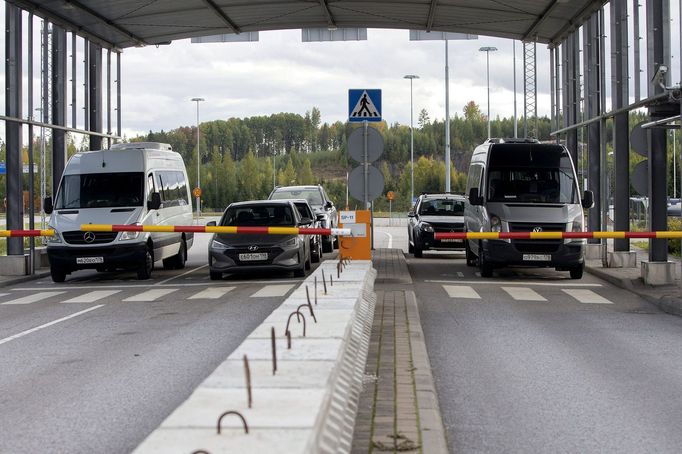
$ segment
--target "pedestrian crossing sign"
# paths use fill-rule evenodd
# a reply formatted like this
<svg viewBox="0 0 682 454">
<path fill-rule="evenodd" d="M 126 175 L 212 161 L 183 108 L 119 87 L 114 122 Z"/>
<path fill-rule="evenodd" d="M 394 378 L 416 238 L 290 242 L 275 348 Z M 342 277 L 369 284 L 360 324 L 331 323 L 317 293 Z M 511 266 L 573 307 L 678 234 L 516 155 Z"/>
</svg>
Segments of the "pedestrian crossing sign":
<svg viewBox="0 0 682 454">
<path fill-rule="evenodd" d="M 370 121 L 375 122 L 382 121 L 381 106 L 381 89 L 349 89 L 349 122 L 355 122 Z"/>
</svg>

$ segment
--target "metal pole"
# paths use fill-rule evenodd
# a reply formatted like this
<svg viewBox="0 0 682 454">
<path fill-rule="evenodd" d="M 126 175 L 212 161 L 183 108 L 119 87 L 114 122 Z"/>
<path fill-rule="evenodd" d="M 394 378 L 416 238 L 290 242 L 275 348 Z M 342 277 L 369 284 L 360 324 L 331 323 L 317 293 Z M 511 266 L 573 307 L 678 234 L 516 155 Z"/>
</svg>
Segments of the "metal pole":
<svg viewBox="0 0 682 454">
<path fill-rule="evenodd" d="M 449 100 L 449 80 L 448 51 L 448 41 L 446 38 L 445 43 L 445 91 L 446 95 L 445 100 L 445 192 L 449 193 L 451 189 L 451 178 L 450 139 L 450 133 Z"/>
<path fill-rule="evenodd" d="M 413 134 L 413 78 L 410 78 L 410 127 L 411 143 L 410 147 L 411 177 L 411 183 L 410 204 L 412 204 L 414 199 L 414 156 L 413 149 L 414 145 Z"/>
<path fill-rule="evenodd" d="M 116 78 L 117 90 L 117 136 L 121 137 L 122 133 L 122 129 L 121 100 L 121 53 L 117 51 L 117 69 L 116 67 L 117 74 Z"/>
<path fill-rule="evenodd" d="M 71 38 L 71 53 L 72 51 L 71 60 L 71 104 L 72 126 L 74 129 L 77 128 L 77 59 L 77 35 L 73 32 Z"/>
<path fill-rule="evenodd" d="M 364 120 L 363 123 L 363 166 L 364 178 L 363 203 L 364 201 L 363 209 L 367 210 L 369 207 L 368 184 L 369 182 L 368 173 L 369 173 L 368 168 L 369 164 L 368 157 L 368 121 Z"/>
<path fill-rule="evenodd" d="M 601 193 L 601 205 L 602 211 L 601 216 L 602 222 L 601 224 L 604 231 L 608 230 L 609 193 L 610 189 L 608 182 L 608 174 L 609 172 L 607 158 L 606 119 L 604 115 L 606 111 L 606 83 L 605 66 L 606 62 L 605 41 L 605 17 L 604 7 L 602 6 L 599 11 L 598 20 L 598 29 L 599 61 L 598 65 L 599 69 L 599 107 L 600 117 L 599 124 L 600 146 L 600 165 L 601 173 L 600 177 Z M 602 239 L 601 249 L 602 267 L 608 267 L 608 245 L 606 239 Z"/>
<path fill-rule="evenodd" d="M 34 192 L 34 160 L 33 154 L 34 150 L 33 143 L 33 126 L 29 124 L 28 129 L 28 136 L 29 142 L 28 146 L 29 184 L 29 230 L 35 229 L 34 220 L 35 213 Z M 33 13 L 29 13 L 28 20 L 28 116 L 31 121 L 33 118 L 33 30 L 33 24 L 34 18 Z M 35 265 L 34 261 L 35 253 L 35 237 L 29 237 L 29 272 L 32 276 L 35 272 Z"/>
<path fill-rule="evenodd" d="M 111 73 L 111 51 L 109 48 L 107 51 L 107 105 L 106 109 L 107 113 L 107 134 L 111 134 L 111 112 L 112 96 Z M 111 148 L 111 137 L 106 140 L 108 144 L 107 148 Z"/>
<path fill-rule="evenodd" d="M 47 20 L 42 20 L 41 79 L 41 106 L 40 110 L 42 123 L 48 123 L 49 118 L 48 82 L 49 78 L 48 65 L 49 52 L 48 48 L 49 42 L 49 26 Z M 47 196 L 47 185 L 46 180 L 47 176 L 46 169 L 46 160 L 45 127 L 41 125 L 41 226 L 44 230 L 46 226 L 46 217 L 44 207 L 44 201 Z M 43 237 L 43 242 L 45 241 L 45 237 Z"/>
<path fill-rule="evenodd" d="M 516 76 L 517 78 L 516 69 L 516 41 L 512 39 L 513 53 L 513 86 L 514 94 L 513 98 L 514 110 L 514 138 L 518 138 L 518 130 L 517 107 L 517 93 Z M 554 51 L 553 48 L 549 50 L 552 56 Z M 553 79 L 554 78 L 550 77 L 551 83 L 553 87 Z M 549 93 L 553 93 L 553 89 L 552 87 Z M 553 67 L 550 63 L 550 69 Z M 552 105 L 552 114 L 553 112 L 553 103 Z"/>
<path fill-rule="evenodd" d="M 199 100 L 196 100 L 197 116 L 197 188 L 200 189 L 200 134 L 199 111 Z M 199 194 L 196 198 L 197 222 L 199 222 L 200 214 L 200 198 Z"/>
<path fill-rule="evenodd" d="M 487 69 L 487 125 L 487 136 L 489 140 L 491 138 L 490 111 L 490 87 L 489 64 L 489 51 L 486 51 Z"/>
</svg>

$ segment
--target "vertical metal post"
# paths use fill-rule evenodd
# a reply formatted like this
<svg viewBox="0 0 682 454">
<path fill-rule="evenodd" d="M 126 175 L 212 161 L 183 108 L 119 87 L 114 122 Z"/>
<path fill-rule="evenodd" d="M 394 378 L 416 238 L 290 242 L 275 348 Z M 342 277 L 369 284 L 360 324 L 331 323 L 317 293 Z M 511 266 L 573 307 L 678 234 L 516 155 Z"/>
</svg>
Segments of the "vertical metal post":
<svg viewBox="0 0 682 454">
<path fill-rule="evenodd" d="M 49 24 L 46 20 L 42 20 L 42 38 L 41 61 L 41 103 L 41 121 L 46 124 L 50 121 L 49 109 L 50 105 L 49 98 Z M 41 226 L 44 230 L 46 226 L 46 220 L 44 208 L 44 200 L 47 196 L 47 178 L 46 159 L 45 126 L 41 127 Z"/>
<path fill-rule="evenodd" d="M 639 27 L 639 16 L 640 0 L 633 0 L 633 13 L 632 17 L 633 23 L 633 31 L 634 37 L 633 44 L 634 52 L 633 56 L 634 60 L 634 72 L 633 76 L 635 101 L 641 101 L 641 70 L 640 43 L 641 39 Z"/>
<path fill-rule="evenodd" d="M 363 209 L 366 210 L 369 208 L 368 198 L 368 187 L 369 179 L 368 175 L 369 173 L 368 168 L 369 164 L 368 157 L 368 123 L 365 119 L 363 122 L 363 172 L 364 176 L 363 183 L 364 187 L 363 194 Z"/>
<path fill-rule="evenodd" d="M 488 49 L 486 52 L 486 57 L 487 69 L 486 73 L 487 87 L 487 138 L 490 139 L 491 137 L 491 129 L 490 106 L 490 81 L 489 60 L 489 56 L 490 52 Z"/>
<path fill-rule="evenodd" d="M 608 230 L 609 194 L 610 188 L 608 176 L 609 171 L 608 167 L 606 145 L 606 119 L 602 117 L 599 123 L 599 131 L 601 142 L 600 166 L 601 170 L 600 180 L 602 213 L 601 212 L 602 226 L 603 230 Z M 606 65 L 605 38 L 605 11 L 603 6 L 598 10 L 599 62 L 599 111 L 602 116 L 607 111 L 606 100 L 606 75 L 605 71 Z M 601 249 L 602 267 L 608 267 L 608 244 L 606 239 L 602 239 Z"/>
<path fill-rule="evenodd" d="M 52 29 L 52 70 L 51 74 L 52 98 L 52 106 L 51 110 L 52 116 L 52 125 L 66 126 L 66 95 L 67 89 L 66 66 L 67 62 L 66 31 L 62 28 L 53 24 Z M 56 192 L 65 167 L 67 152 L 66 135 L 65 131 L 57 129 L 52 130 L 53 143 L 52 152 L 52 190 L 53 196 Z"/>
<path fill-rule="evenodd" d="M 553 128 L 558 120 L 557 105 L 555 101 L 556 97 L 556 91 L 557 87 L 556 80 L 556 65 L 555 60 L 558 53 L 556 47 L 552 46 L 550 49 L 550 102 L 551 106 L 550 111 L 550 124 Z"/>
<path fill-rule="evenodd" d="M 600 100 L 599 73 L 601 66 L 599 51 L 599 35 L 598 14 L 593 14 L 584 25 L 583 31 L 585 90 L 586 107 L 587 119 L 597 118 L 600 112 Z M 588 189 L 594 193 L 595 203 L 588 217 L 588 231 L 602 231 L 602 225 L 600 217 L 601 211 L 601 188 L 600 184 L 601 174 L 600 158 L 601 154 L 601 143 L 599 123 L 595 122 L 587 126 L 588 164 Z M 589 239 L 589 243 L 599 243 L 598 239 Z"/>
<path fill-rule="evenodd" d="M 445 38 L 445 91 L 446 95 L 445 100 L 445 192 L 448 193 L 451 189 L 451 166 L 450 151 L 451 153 L 450 144 L 450 128 L 449 105 L 449 79 L 448 50 L 448 40 Z"/>
<path fill-rule="evenodd" d="M 628 70 L 627 7 L 626 0 L 612 0 L 610 4 L 611 10 L 611 31 L 612 73 L 612 109 L 618 109 L 624 107 L 628 104 Z M 629 166 L 629 114 L 625 112 L 614 116 L 614 155 L 615 165 L 614 208 L 615 220 L 614 229 L 618 231 L 629 231 L 629 203 L 630 189 Z M 614 244 L 614 251 L 629 251 L 630 243 L 628 239 L 615 239 Z"/>
<path fill-rule="evenodd" d="M 89 48 L 91 43 L 87 40 L 89 39 L 84 39 L 83 51 L 84 57 L 83 63 L 84 65 L 83 77 L 84 81 L 83 83 L 84 97 L 84 104 L 83 108 L 84 112 L 84 129 L 89 131 L 90 124 L 90 120 L 89 116 L 90 112 L 90 90 L 89 86 L 90 80 L 89 62 L 90 52 Z"/>
<path fill-rule="evenodd" d="M 90 131 L 102 133 L 102 103 L 102 48 L 98 45 L 90 43 L 89 48 L 89 107 L 90 111 L 89 116 Z M 89 137 L 90 150 L 97 150 L 102 149 L 102 137 L 93 135 Z"/>
<path fill-rule="evenodd" d="M 555 72 L 555 108 L 556 112 L 555 123 L 555 128 L 556 130 L 560 129 L 561 125 L 562 110 L 561 105 L 562 96 L 561 63 L 561 52 L 563 48 L 561 45 L 559 47 L 555 47 L 555 56 L 554 60 L 555 68 L 554 74 Z M 557 143 L 560 143 L 561 140 L 560 135 L 557 135 Z"/>
<path fill-rule="evenodd" d="M 667 139 L 666 130 L 661 128 L 652 128 L 650 132 L 651 139 L 648 156 L 649 164 L 649 215 L 652 231 L 662 231 L 667 230 L 667 178 L 663 177 L 667 175 Z M 648 57 L 648 68 L 649 74 L 654 74 L 660 65 L 665 65 L 670 68 L 670 24 L 669 2 L 655 2 L 649 1 L 647 5 Z M 667 261 L 667 239 L 651 239 L 649 243 L 649 261 Z M 660 85 L 657 80 L 649 84 L 649 96 L 664 92 L 662 85 L 668 86 L 670 78 L 668 73 Z M 648 112 L 652 118 L 663 116 L 666 114 L 659 114 L 656 107 L 651 107 Z"/>
<path fill-rule="evenodd" d="M 680 175 L 680 193 L 681 191 L 680 200 L 680 221 L 682 221 L 682 130 L 680 130 L 679 139 L 679 147 L 680 153 L 679 160 L 681 168 Z M 680 40 L 679 45 L 680 50 L 682 51 L 682 20 L 679 20 L 679 29 L 678 31 Z M 682 126 L 682 97 L 680 97 L 680 122 Z M 682 16 L 682 0 L 679 0 L 678 5 L 678 10 Z M 680 69 L 680 74 L 682 78 L 682 54 L 679 59 Z M 682 264 L 681 262 L 680 277 L 680 286 L 682 286 Z"/>
<path fill-rule="evenodd" d="M 6 36 L 5 41 L 6 60 L 5 65 L 5 110 L 8 117 L 22 118 L 22 70 L 23 66 L 22 57 L 22 10 L 10 3 L 6 3 L 5 19 L 6 25 L 5 32 Z M 7 206 L 6 221 L 6 229 L 23 229 L 22 161 L 22 124 L 14 122 L 6 122 L 6 202 Z M 7 255 L 23 255 L 23 238 L 7 238 Z"/>
<path fill-rule="evenodd" d="M 112 99 L 111 70 L 111 49 L 108 49 L 107 52 L 107 101 L 107 105 L 106 109 L 107 115 L 107 134 L 112 135 L 111 126 L 111 103 Z M 107 148 L 111 148 L 111 138 L 107 138 Z"/>
<path fill-rule="evenodd" d="M 122 121 L 121 110 L 122 106 L 121 101 L 121 83 L 121 53 L 117 51 L 117 70 L 116 80 L 117 100 L 117 105 L 116 109 L 117 115 L 117 136 L 122 137 Z"/>
<path fill-rule="evenodd" d="M 579 38 L 577 32 L 572 32 L 567 39 L 567 66 L 566 70 L 567 78 L 566 84 L 568 91 L 566 98 L 567 102 L 567 110 L 565 113 L 569 125 L 573 125 L 578 123 L 578 107 L 580 100 L 580 92 L 579 88 L 580 84 L 579 75 Z M 566 145 L 577 168 L 578 165 L 578 130 L 574 129 L 567 132 L 566 137 Z"/>
<path fill-rule="evenodd" d="M 514 115 L 514 138 L 518 138 L 518 129 L 517 106 L 517 89 L 516 80 L 517 76 L 516 65 L 516 40 L 512 40 L 513 52 L 513 89 L 514 93 L 513 97 Z M 553 47 L 550 51 L 553 57 Z M 554 92 L 553 91 L 553 85 L 552 86 L 550 93 Z M 552 114 L 553 112 L 553 104 L 552 106 Z M 553 80 L 550 82 L 553 84 Z"/>
<path fill-rule="evenodd" d="M 72 32 L 71 35 L 71 81 L 71 100 L 72 128 L 77 129 L 77 59 L 77 35 Z"/>
<path fill-rule="evenodd" d="M 29 209 L 29 229 L 33 230 L 35 226 L 34 177 L 34 146 L 33 125 L 29 123 L 28 128 L 28 167 L 29 173 L 28 179 L 29 187 L 29 201 L 28 205 Z M 33 120 L 33 107 L 34 103 L 33 96 L 33 49 L 34 45 L 33 40 L 33 26 L 34 18 L 33 13 L 29 13 L 28 18 L 28 47 L 27 51 L 28 65 L 28 103 L 27 107 L 29 120 Z M 35 270 L 34 256 L 35 252 L 35 237 L 29 237 L 29 274 L 34 274 Z"/>
<path fill-rule="evenodd" d="M 524 137 L 537 137 L 539 133 L 537 126 L 537 79 L 536 56 L 536 42 L 523 42 L 524 62 Z M 532 116 L 533 124 L 529 123 Z"/>
</svg>

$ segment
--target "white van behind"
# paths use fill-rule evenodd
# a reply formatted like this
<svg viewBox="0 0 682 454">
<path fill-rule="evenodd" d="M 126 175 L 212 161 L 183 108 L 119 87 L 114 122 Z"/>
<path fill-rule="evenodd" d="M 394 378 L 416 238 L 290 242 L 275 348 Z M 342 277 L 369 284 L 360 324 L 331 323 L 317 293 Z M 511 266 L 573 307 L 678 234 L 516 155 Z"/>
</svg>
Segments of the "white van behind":
<svg viewBox="0 0 682 454">
<path fill-rule="evenodd" d="M 167 144 L 145 142 L 114 144 L 110 149 L 77 153 L 67 162 L 54 202 L 49 197 L 45 202 L 46 213 L 50 214 L 49 227 L 55 229 L 55 236 L 48 237 L 47 250 L 53 282 L 63 282 L 67 274 L 80 269 L 96 269 L 101 272 L 122 269 L 136 270 L 138 279 L 148 279 L 151 275 L 155 261 L 162 260 L 165 269 L 184 267 L 188 249 L 193 245 L 193 233 L 95 232 L 80 229 L 82 224 L 114 224 L 163 226 L 192 224 L 192 211 L 188 178 L 182 157 Z"/>
<path fill-rule="evenodd" d="M 593 207 L 593 193 L 585 190 L 581 200 L 575 169 L 569 152 L 564 146 L 557 144 L 544 144 L 532 139 L 490 139 L 474 150 L 468 174 L 467 191 L 464 214 L 465 230 L 471 232 L 583 232 L 585 224 L 583 209 Z M 553 267 L 560 271 L 569 271 L 572 279 L 579 279 L 583 276 L 585 239 L 468 239 L 465 243 L 467 265 L 479 265 L 482 277 L 491 277 L 493 269 L 510 265 L 537 267 Z"/>
</svg>

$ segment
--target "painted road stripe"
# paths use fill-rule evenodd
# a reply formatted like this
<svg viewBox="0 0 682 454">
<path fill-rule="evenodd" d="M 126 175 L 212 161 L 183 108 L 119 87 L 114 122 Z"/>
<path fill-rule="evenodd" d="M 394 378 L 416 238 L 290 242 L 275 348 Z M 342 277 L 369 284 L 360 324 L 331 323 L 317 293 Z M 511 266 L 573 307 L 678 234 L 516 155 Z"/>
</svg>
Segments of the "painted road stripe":
<svg viewBox="0 0 682 454">
<path fill-rule="evenodd" d="M 81 315 L 99 308 L 105 305 L 98 305 L 70 315 L 53 321 L 30 329 L 9 337 L 0 340 L 0 345 L 11 341 L 42 329 Z"/>
<path fill-rule="evenodd" d="M 502 287 L 502 289 L 510 295 L 514 300 L 531 301 L 548 301 L 535 291 L 530 288 L 526 287 Z"/>
<path fill-rule="evenodd" d="M 535 282 L 522 281 L 518 282 L 483 280 L 464 281 L 442 280 L 423 280 L 427 283 L 434 283 L 447 284 L 451 283 L 489 286 L 490 285 L 513 285 L 536 286 L 570 287 L 602 287 L 602 284 L 576 283 L 557 283 Z"/>
<path fill-rule="evenodd" d="M 177 288 L 173 288 L 169 289 L 155 289 L 149 290 L 122 300 L 128 302 L 147 302 L 154 301 L 164 296 L 177 291 Z"/>
<path fill-rule="evenodd" d="M 4 305 L 17 305 L 30 304 L 36 302 L 56 296 L 65 293 L 64 291 L 49 291 L 47 292 L 41 292 L 19 298 L 1 304 Z"/>
<path fill-rule="evenodd" d="M 70 299 L 62 302 L 63 303 L 92 303 L 120 292 L 122 290 L 101 290 L 97 291 L 93 291 Z"/>
<path fill-rule="evenodd" d="M 443 285 L 443 287 L 448 294 L 452 298 L 478 299 L 481 299 L 480 295 L 470 286 L 452 285 Z"/>
<path fill-rule="evenodd" d="M 562 289 L 563 291 L 577 300 L 581 303 L 590 304 L 613 304 L 612 302 L 590 290 L 584 289 Z"/>
<path fill-rule="evenodd" d="M 189 297 L 188 299 L 218 299 L 227 293 L 235 289 L 237 287 L 210 287 L 206 289 Z"/>
<path fill-rule="evenodd" d="M 280 297 L 286 295 L 296 284 L 287 284 L 285 285 L 268 285 L 264 287 L 252 295 L 250 297 Z"/>
</svg>

